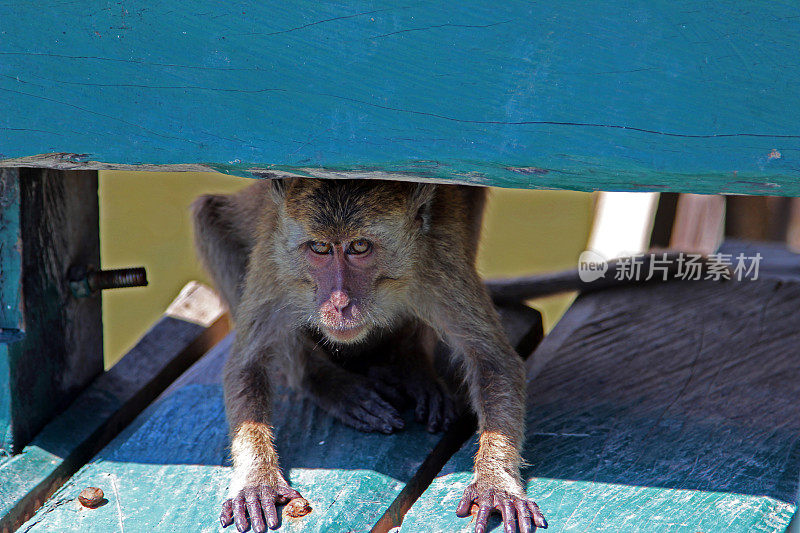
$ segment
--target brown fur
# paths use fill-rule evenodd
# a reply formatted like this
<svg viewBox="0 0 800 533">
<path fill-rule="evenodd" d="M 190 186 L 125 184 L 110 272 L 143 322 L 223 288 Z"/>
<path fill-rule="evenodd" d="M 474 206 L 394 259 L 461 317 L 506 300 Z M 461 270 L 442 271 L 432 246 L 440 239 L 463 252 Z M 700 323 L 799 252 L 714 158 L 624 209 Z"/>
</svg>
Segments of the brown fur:
<svg viewBox="0 0 800 533">
<path fill-rule="evenodd" d="M 289 490 L 279 470 L 268 419 L 272 376 L 281 371 L 293 387 L 306 393 L 331 414 L 360 429 L 390 432 L 403 427 L 390 403 L 406 394 L 417 407 L 417 415 L 433 429 L 441 429 L 453 415 L 445 390 L 432 368 L 432 351 L 437 337 L 445 341 L 462 366 L 469 402 L 479 419 L 480 448 L 475 460 L 475 479 L 464 498 L 486 509 L 505 510 L 504 506 L 522 504 L 523 511 L 516 510 L 522 531 L 531 520 L 541 526 L 545 519 L 531 510 L 536 506 L 525 499 L 519 471 L 524 419 L 524 367 L 505 338 L 499 318 L 474 267 L 486 189 L 462 186 L 426 185 L 398 182 L 295 179 L 259 182 L 232 196 L 202 196 L 193 205 L 198 252 L 236 317 L 237 341 L 224 370 L 225 404 L 233 438 L 234 480 L 221 518 L 224 525 L 248 521 L 243 511 L 248 488 L 264 486 Z M 365 236 L 375 244 L 375 264 L 363 273 L 363 293 L 354 298 L 371 327 L 353 343 L 337 343 L 320 330 L 316 282 L 304 258 L 308 241 L 338 242 Z M 282 498 L 261 502 L 266 516 Z M 391 366 L 390 371 L 381 373 L 384 364 Z M 255 530 L 263 524 L 252 519 Z"/>
</svg>

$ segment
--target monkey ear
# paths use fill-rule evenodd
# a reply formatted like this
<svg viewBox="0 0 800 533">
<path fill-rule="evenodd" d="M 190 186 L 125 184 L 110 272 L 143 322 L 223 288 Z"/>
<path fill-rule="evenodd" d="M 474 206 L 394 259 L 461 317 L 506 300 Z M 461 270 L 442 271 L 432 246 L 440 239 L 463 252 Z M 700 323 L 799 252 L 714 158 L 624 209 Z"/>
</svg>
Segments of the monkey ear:
<svg viewBox="0 0 800 533">
<path fill-rule="evenodd" d="M 417 183 L 413 191 L 411 197 L 411 212 L 414 213 L 415 218 L 421 225 L 422 232 L 426 232 L 430 229 L 432 205 L 436 191 L 436 185 L 428 183 Z"/>
</svg>

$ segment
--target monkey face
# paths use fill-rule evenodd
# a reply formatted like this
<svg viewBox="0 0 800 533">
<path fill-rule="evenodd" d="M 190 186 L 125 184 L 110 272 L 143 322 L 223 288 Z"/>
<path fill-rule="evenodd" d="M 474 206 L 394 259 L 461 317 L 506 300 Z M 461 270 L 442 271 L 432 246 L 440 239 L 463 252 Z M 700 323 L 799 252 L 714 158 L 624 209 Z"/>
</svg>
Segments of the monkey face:
<svg viewBox="0 0 800 533">
<path fill-rule="evenodd" d="M 328 340 L 339 343 L 354 343 L 366 339 L 371 331 L 392 326 L 402 313 L 404 288 L 412 272 L 416 252 L 414 244 L 421 226 L 416 217 L 418 209 L 411 201 L 416 186 L 412 184 L 344 183 L 334 180 L 305 180 L 290 184 L 284 198 L 283 210 L 286 215 L 280 230 L 286 251 L 295 256 L 290 275 L 280 277 L 302 281 L 306 288 L 302 302 L 295 299 L 301 307 L 300 312 L 313 327 L 320 330 Z"/>
<path fill-rule="evenodd" d="M 369 323 L 362 309 L 367 301 L 370 288 L 371 273 L 375 268 L 376 258 L 371 241 L 363 238 L 358 238 L 353 240 L 332 242 L 313 240 L 306 244 L 306 258 L 316 289 L 316 303 L 319 321 L 323 333 L 332 340 L 340 342 L 354 342 L 363 338 L 369 331 Z"/>
</svg>

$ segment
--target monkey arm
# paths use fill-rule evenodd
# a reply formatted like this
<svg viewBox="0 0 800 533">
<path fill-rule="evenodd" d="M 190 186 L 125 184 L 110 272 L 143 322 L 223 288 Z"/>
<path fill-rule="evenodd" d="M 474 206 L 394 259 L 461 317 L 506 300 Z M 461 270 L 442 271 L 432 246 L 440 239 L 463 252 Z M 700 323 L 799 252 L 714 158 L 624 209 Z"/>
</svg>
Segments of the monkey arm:
<svg viewBox="0 0 800 533">
<path fill-rule="evenodd" d="M 228 498 L 223 504 L 220 519 L 223 528 L 235 522 L 238 531 L 245 531 L 250 525 L 255 532 L 266 531 L 267 526 L 274 529 L 280 526 L 276 505 L 284 504 L 298 497 L 305 507 L 310 509 L 307 503 L 296 490 L 291 489 L 281 473 L 274 444 L 273 430 L 269 420 L 273 386 L 270 376 L 274 374 L 274 365 L 279 363 L 283 351 L 292 349 L 291 339 L 263 333 L 276 331 L 271 328 L 255 328 L 246 322 L 239 332 L 232 352 L 225 366 L 223 381 L 226 410 L 232 435 L 231 449 L 233 464 L 233 473 Z"/>
<path fill-rule="evenodd" d="M 440 257 L 449 267 L 440 271 L 453 274 L 451 279 L 429 278 L 423 282 L 428 296 L 420 295 L 427 303 L 423 310 L 431 324 L 440 333 L 451 348 L 453 356 L 462 359 L 471 404 L 478 418 L 480 435 L 478 452 L 474 462 L 475 478 L 465 491 L 456 511 L 459 516 L 467 516 L 473 503 L 477 505 L 476 532 L 486 531 L 488 516 L 493 510 L 502 513 L 505 530 L 510 533 L 519 525 L 520 533 L 529 533 L 533 526 L 546 528 L 546 522 L 537 505 L 526 498 L 519 472 L 524 431 L 525 374 L 523 363 L 505 338 L 498 316 L 485 289 L 473 267 L 450 258 Z"/>
</svg>

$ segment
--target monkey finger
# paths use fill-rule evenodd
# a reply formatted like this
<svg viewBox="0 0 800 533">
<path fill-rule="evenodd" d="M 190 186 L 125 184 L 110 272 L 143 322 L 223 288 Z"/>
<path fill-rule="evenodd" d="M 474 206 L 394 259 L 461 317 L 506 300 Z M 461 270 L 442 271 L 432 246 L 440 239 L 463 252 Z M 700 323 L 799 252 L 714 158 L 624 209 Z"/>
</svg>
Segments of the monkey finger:
<svg viewBox="0 0 800 533">
<path fill-rule="evenodd" d="M 443 409 L 442 398 L 439 394 L 430 394 L 429 400 L 427 430 L 432 433 L 436 433 L 442 429 L 443 414 L 442 409 Z"/>
<path fill-rule="evenodd" d="M 282 486 L 284 487 L 278 487 L 276 490 L 277 495 L 275 499 L 276 503 L 283 504 L 287 503 L 292 500 L 298 498 L 302 498 L 301 494 L 296 490 L 289 487 Z"/>
<path fill-rule="evenodd" d="M 503 525 L 504 529 L 504 533 L 516 533 L 517 516 L 514 508 L 506 499 L 499 507 L 501 512 Z"/>
<path fill-rule="evenodd" d="M 344 411 L 337 413 L 337 417 L 345 424 L 363 432 L 374 432 L 376 429 L 362 420 L 361 415 L 356 413 L 358 407 L 354 406 L 348 406 Z"/>
<path fill-rule="evenodd" d="M 520 533 L 531 533 L 531 513 L 526 503 L 522 500 L 517 499 L 514 504 L 517 514 L 517 520 L 519 525 Z"/>
<path fill-rule="evenodd" d="M 448 430 L 453 423 L 457 419 L 457 414 L 455 404 L 447 393 L 444 398 L 444 402 L 442 418 L 442 430 L 444 431 Z"/>
<path fill-rule="evenodd" d="M 487 504 L 481 504 L 478 512 L 476 517 L 475 528 L 475 533 L 486 533 L 488 518 L 492 509 Z"/>
<path fill-rule="evenodd" d="M 351 413 L 356 420 L 365 425 L 368 429 L 363 431 L 374 432 L 378 431 L 387 434 L 391 434 L 393 431 L 393 427 L 389 422 L 382 419 L 363 407 L 359 406 L 356 406 L 351 409 Z"/>
<path fill-rule="evenodd" d="M 384 411 L 399 414 L 395 408 L 381 396 L 378 392 L 371 391 L 364 398 L 366 404 L 367 404 L 375 410 L 378 411 Z"/>
<path fill-rule="evenodd" d="M 258 533 L 262 533 L 266 531 L 266 525 L 264 520 L 259 497 L 254 489 L 245 491 L 245 499 L 247 510 L 250 520 L 250 524 L 254 532 Z"/>
<path fill-rule="evenodd" d="M 538 506 L 535 502 L 528 500 L 526 503 L 533 517 L 534 524 L 538 527 L 544 529 L 548 527 L 547 521 L 541 512 Z"/>
<path fill-rule="evenodd" d="M 280 526 L 280 522 L 275 503 L 276 496 L 275 491 L 266 486 L 261 489 L 260 494 L 261 504 L 267 524 L 270 529 L 276 529 Z"/>
<path fill-rule="evenodd" d="M 393 429 L 402 429 L 404 426 L 404 422 L 398 411 L 391 405 L 385 401 L 376 394 L 375 396 L 370 398 L 364 407 L 372 414 L 377 417 L 390 424 Z"/>
<path fill-rule="evenodd" d="M 233 523 L 233 511 L 232 500 L 228 498 L 222 505 L 222 510 L 220 516 L 220 522 L 223 528 L 227 527 Z"/>
<path fill-rule="evenodd" d="M 475 488 L 471 485 L 466 488 L 462 497 L 457 507 L 456 511 L 456 515 L 462 518 L 469 516 L 471 507 L 476 495 L 474 489 Z"/>
<path fill-rule="evenodd" d="M 376 429 L 357 418 L 348 414 L 343 414 L 338 417 L 343 423 L 359 431 L 367 433 L 376 431 Z"/>
<path fill-rule="evenodd" d="M 428 409 L 429 395 L 427 391 L 421 390 L 418 394 L 416 398 L 415 420 L 420 424 L 424 424 L 428 419 L 429 410 Z"/>
<path fill-rule="evenodd" d="M 241 494 L 234 498 L 232 503 L 233 509 L 233 515 L 236 527 L 239 532 L 242 533 L 249 529 L 249 520 L 247 516 L 246 505 L 244 499 Z"/>
</svg>

